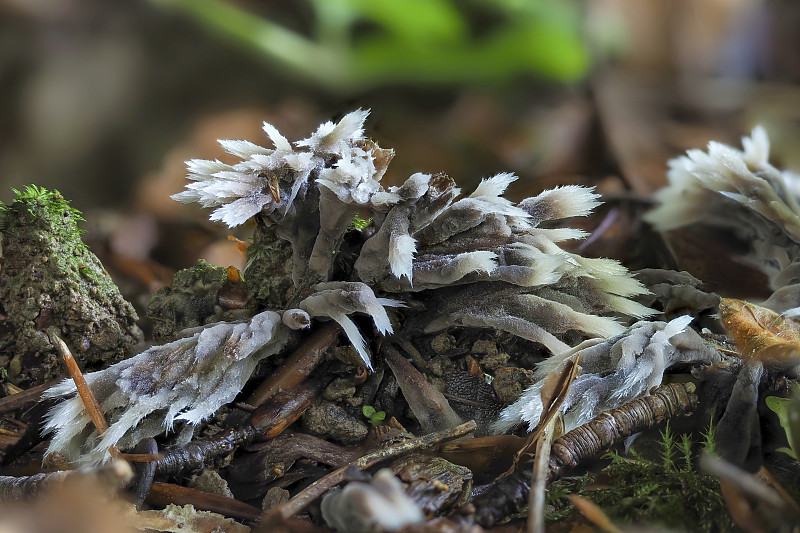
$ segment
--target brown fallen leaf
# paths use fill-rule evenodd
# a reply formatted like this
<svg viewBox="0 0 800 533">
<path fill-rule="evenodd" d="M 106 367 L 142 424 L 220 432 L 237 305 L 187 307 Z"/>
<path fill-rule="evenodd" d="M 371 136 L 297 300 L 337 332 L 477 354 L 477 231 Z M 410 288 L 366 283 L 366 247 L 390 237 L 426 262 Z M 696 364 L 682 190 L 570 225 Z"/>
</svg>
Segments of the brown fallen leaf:
<svg viewBox="0 0 800 533">
<path fill-rule="evenodd" d="M 440 456 L 453 463 L 470 468 L 473 472 L 477 483 L 488 483 L 511 467 L 515 455 L 527 442 L 527 438 L 514 435 L 498 435 L 464 439 L 454 442 L 445 444 L 440 450 Z"/>
<path fill-rule="evenodd" d="M 579 362 L 580 354 L 567 362 L 562 370 L 547 377 L 540 393 L 543 407 L 543 412 L 538 425 L 529 435 L 526 445 L 518 451 L 514 458 L 512 466 L 506 474 L 512 474 L 520 462 L 524 462 L 524 458 L 533 454 L 539 440 L 550 425 L 551 420 L 558 414 L 561 406 L 565 400 L 570 387 L 580 371 Z M 553 439 L 559 438 L 564 431 L 563 421 L 561 421 L 560 427 L 556 427 L 552 435 Z"/>
<path fill-rule="evenodd" d="M 623 530 L 616 526 L 602 510 L 602 509 L 589 499 L 573 494 L 572 494 L 567 497 L 585 517 L 599 528 L 610 533 L 623 533 Z"/>
<path fill-rule="evenodd" d="M 757 359 L 769 365 L 788 367 L 800 364 L 800 322 L 763 307 L 740 300 L 727 298 L 722 298 L 719 307 L 722 323 L 735 342 L 743 359 Z"/>
</svg>

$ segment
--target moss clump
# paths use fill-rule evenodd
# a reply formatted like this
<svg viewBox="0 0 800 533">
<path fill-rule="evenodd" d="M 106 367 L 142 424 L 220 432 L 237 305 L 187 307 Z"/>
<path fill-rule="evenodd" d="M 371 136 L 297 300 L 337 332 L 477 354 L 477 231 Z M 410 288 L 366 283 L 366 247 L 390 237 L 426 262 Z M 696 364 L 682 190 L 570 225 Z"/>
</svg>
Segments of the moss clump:
<svg viewBox="0 0 800 533">
<path fill-rule="evenodd" d="M 72 208 L 59 192 L 29 185 L 22 191 L 14 190 L 16 196 L 11 205 L 0 205 L 0 227 L 2 231 L 2 268 L 0 272 L 0 301 L 10 327 L 2 346 L 0 362 L 8 371 L 9 377 L 19 383 L 36 384 L 61 376 L 59 357 L 46 332 L 50 327 L 68 343 L 80 365 L 89 369 L 96 368 L 118 361 L 132 354 L 143 335 L 135 323 L 138 319 L 135 310 L 122 296 L 99 260 L 82 241 L 77 223 L 83 220 L 78 210 Z"/>
<path fill-rule="evenodd" d="M 244 271 L 246 283 L 251 296 L 257 300 L 265 307 L 271 309 L 285 309 L 295 291 L 292 279 L 292 248 L 289 242 L 276 236 L 274 230 L 266 227 L 262 220 L 258 220 L 252 243 L 248 248 L 247 261 Z"/>
<path fill-rule="evenodd" d="M 159 341 L 173 338 L 181 330 L 220 321 L 230 321 L 248 318 L 253 313 L 243 281 L 229 279 L 228 269 L 211 264 L 201 258 L 194 266 L 177 272 L 174 277 L 170 286 L 162 288 L 152 296 L 148 305 L 147 315 L 154 321 L 153 336 Z"/>
<path fill-rule="evenodd" d="M 736 531 L 735 526 L 722 497 L 718 478 L 698 471 L 694 466 L 693 444 L 689 435 L 682 435 L 677 440 L 667 427 L 662 434 L 659 459 L 651 460 L 632 450 L 627 458 L 615 453 L 610 454 L 611 464 L 603 470 L 604 477 L 610 477 L 610 488 L 585 490 L 588 476 L 574 480 L 566 480 L 554 483 L 549 490 L 548 501 L 551 505 L 548 518 L 556 520 L 566 517 L 571 506 L 564 503 L 564 497 L 570 493 L 579 493 L 595 502 L 615 523 L 626 524 L 630 523 L 653 524 L 680 531 L 711 533 Z M 713 431 L 709 430 L 705 437 L 704 450 L 708 453 L 713 453 Z"/>
</svg>

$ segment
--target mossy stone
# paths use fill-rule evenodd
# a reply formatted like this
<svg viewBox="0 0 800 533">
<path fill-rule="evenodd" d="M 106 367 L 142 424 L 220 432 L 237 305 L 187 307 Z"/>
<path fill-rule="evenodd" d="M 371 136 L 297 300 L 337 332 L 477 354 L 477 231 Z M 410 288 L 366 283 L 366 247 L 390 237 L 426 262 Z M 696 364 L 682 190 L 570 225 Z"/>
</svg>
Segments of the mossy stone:
<svg viewBox="0 0 800 533">
<path fill-rule="evenodd" d="M 132 305 L 125 300 L 99 260 L 82 241 L 77 223 L 83 220 L 79 212 L 70 206 L 60 193 L 30 185 L 22 192 L 15 190 L 16 197 L 10 205 L 2 205 L 0 212 L 0 227 L 2 231 L 2 255 L 0 273 L 0 301 L 10 326 L 7 341 L 2 344 L 15 363 L 8 368 L 10 377 L 18 383 L 32 385 L 51 380 L 62 375 L 59 357 L 47 333 L 49 329 L 61 336 L 72 350 L 79 365 L 86 369 L 99 368 L 131 356 L 143 336 L 136 323 L 138 317 Z"/>
<path fill-rule="evenodd" d="M 152 296 L 148 305 L 147 316 L 154 321 L 153 335 L 158 341 L 171 340 L 182 330 L 220 321 L 232 321 L 248 319 L 253 312 L 252 305 L 249 305 L 245 287 L 242 282 L 229 280 L 227 269 L 200 259 L 193 267 L 177 271 L 169 287 L 163 287 Z M 219 301 L 222 289 L 238 288 L 242 289 L 237 308 L 228 308 Z"/>
<path fill-rule="evenodd" d="M 274 229 L 266 226 L 264 222 L 258 218 L 252 244 L 248 247 L 247 262 L 244 272 L 245 282 L 252 297 L 259 301 L 262 306 L 271 309 L 285 309 L 295 290 L 292 280 L 292 272 L 293 264 L 291 243 L 275 235 Z"/>
</svg>

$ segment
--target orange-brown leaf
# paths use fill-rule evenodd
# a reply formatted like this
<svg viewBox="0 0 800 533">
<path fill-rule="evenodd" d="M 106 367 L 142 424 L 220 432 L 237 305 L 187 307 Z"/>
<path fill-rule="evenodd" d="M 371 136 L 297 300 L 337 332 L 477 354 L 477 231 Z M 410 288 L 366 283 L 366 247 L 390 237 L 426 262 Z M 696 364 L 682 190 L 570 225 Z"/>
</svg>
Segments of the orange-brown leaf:
<svg viewBox="0 0 800 533">
<path fill-rule="evenodd" d="M 767 364 L 782 366 L 792 366 L 800 363 L 800 323 L 766 308 L 736 299 L 722 298 L 719 306 L 722 323 L 735 342 L 743 359 L 758 359 Z"/>
</svg>

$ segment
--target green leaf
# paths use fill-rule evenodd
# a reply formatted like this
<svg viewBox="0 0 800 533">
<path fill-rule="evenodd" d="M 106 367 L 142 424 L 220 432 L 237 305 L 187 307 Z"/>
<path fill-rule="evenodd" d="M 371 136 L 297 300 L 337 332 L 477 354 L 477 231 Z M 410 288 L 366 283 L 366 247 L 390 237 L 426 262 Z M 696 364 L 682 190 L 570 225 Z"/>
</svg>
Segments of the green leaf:
<svg viewBox="0 0 800 533">
<path fill-rule="evenodd" d="M 794 451 L 788 448 L 784 447 L 781 447 L 776 449 L 776 451 L 784 453 L 797 460 L 798 458 Z"/>
<path fill-rule="evenodd" d="M 780 423 L 784 430 L 791 450 L 785 451 L 785 448 L 780 450 L 788 454 L 797 460 L 800 449 L 800 384 L 794 383 L 791 388 L 790 393 L 788 398 L 783 398 L 772 396 L 766 398 L 766 405 L 778 416 Z"/>
<path fill-rule="evenodd" d="M 381 26 L 397 37 L 407 42 L 434 41 L 452 41 L 462 39 L 466 34 L 466 24 L 451 1 L 444 0 L 349 0 L 347 3 L 359 11 L 362 16 Z"/>
<path fill-rule="evenodd" d="M 384 411 L 378 411 L 373 414 L 370 418 L 374 421 L 382 421 L 384 420 L 386 416 L 386 412 Z"/>
<path fill-rule="evenodd" d="M 371 419 L 376 412 L 375 408 L 369 405 L 366 405 L 362 407 L 362 412 L 366 418 L 370 418 Z"/>
<path fill-rule="evenodd" d="M 151 0 L 154 4 L 181 10 L 211 30 L 329 89 L 349 91 L 384 84 L 503 83 L 530 72 L 568 83 L 580 79 L 587 70 L 589 55 L 581 28 L 581 16 L 577 3 L 548 0 L 472 0 L 480 5 L 478 10 L 490 10 L 493 23 L 481 31 L 470 31 L 469 17 L 475 10 L 452 0 L 310 0 L 315 15 L 312 28 L 291 29 L 269 18 L 269 9 L 262 9 L 262 17 L 222 0 Z"/>
</svg>

